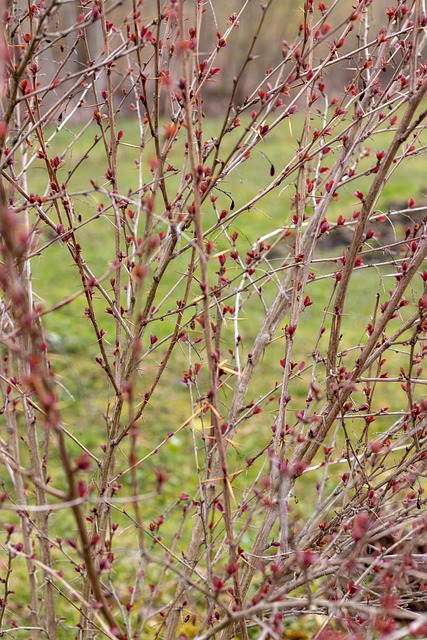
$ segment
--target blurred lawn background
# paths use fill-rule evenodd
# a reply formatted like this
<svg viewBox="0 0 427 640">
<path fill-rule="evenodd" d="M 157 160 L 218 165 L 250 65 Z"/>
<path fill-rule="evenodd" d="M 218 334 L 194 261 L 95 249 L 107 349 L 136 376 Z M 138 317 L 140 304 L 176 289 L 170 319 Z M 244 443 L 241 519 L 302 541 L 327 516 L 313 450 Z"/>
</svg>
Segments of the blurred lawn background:
<svg viewBox="0 0 427 640">
<path fill-rule="evenodd" d="M 64 387 L 60 390 L 62 416 L 71 431 L 89 447 L 101 442 L 105 426 L 103 418 L 108 402 L 107 382 L 95 360 L 97 349 L 89 320 L 84 317 L 85 300 L 81 297 L 44 317 L 52 361 L 56 371 L 63 379 Z M 294 115 L 291 121 L 272 131 L 264 143 L 254 150 L 250 161 L 242 164 L 221 187 L 234 198 L 236 210 L 270 182 L 270 162 L 279 170 L 293 158 L 297 144 L 296 139 L 302 127 L 302 115 Z M 167 397 L 145 415 L 141 450 L 153 448 L 162 435 L 175 428 L 192 414 L 188 392 L 181 380 L 181 372 L 188 367 L 188 351 L 184 344 L 176 349 L 157 394 L 167 389 Z M 393 268 L 380 269 L 368 263 L 354 274 L 343 323 L 342 349 L 353 346 L 364 340 L 366 325 L 374 311 L 376 293 L 387 299 L 386 292 L 393 284 L 385 277 Z M 321 244 L 312 269 L 316 277 L 307 290 L 314 304 L 304 312 L 304 322 L 296 339 L 294 357 L 296 361 L 310 363 L 313 338 L 319 327 L 319 318 L 333 289 L 334 273 L 339 267 L 339 259 L 346 247 L 331 247 L 326 240 L 324 250 Z M 32 261 L 34 291 L 47 309 L 80 288 L 78 275 L 63 244 L 56 241 Z M 230 227 L 230 232 L 238 231 L 240 254 L 250 250 L 256 239 L 290 223 L 293 185 L 284 185 L 261 200 L 258 205 L 240 215 Z M 415 156 L 401 164 L 385 187 L 378 205 L 378 213 L 404 207 L 411 196 L 419 204 L 425 203 L 422 188 L 425 172 L 423 156 Z M 85 260 L 98 277 L 107 272 L 114 258 L 113 222 L 108 213 L 82 227 L 78 234 Z M 127 120 L 122 123 L 124 134 L 119 152 L 119 190 L 125 194 L 138 188 L 137 143 L 139 131 L 135 122 Z M 83 194 L 90 189 L 89 178 L 105 185 L 105 153 L 100 142 L 71 177 L 68 186 L 69 191 Z M 279 361 L 283 354 L 283 342 L 280 338 L 266 351 L 262 364 L 263 374 L 255 379 L 249 400 L 256 400 L 268 391 L 281 376 Z M 271 419 L 262 414 L 247 421 L 239 455 L 251 455 L 252 447 L 260 445 L 260 434 L 268 442 Z M 249 348 L 262 321 L 263 305 L 253 297 L 243 310 L 240 330 L 245 348 Z M 341 214 L 348 220 L 361 207 L 354 195 L 355 186 L 352 182 L 347 189 L 340 189 L 339 200 L 332 202 L 327 218 L 331 223 Z M 69 170 L 86 152 L 93 142 L 98 127 L 94 125 L 79 139 L 64 158 L 61 178 L 65 179 Z M 93 216 L 100 201 L 109 202 L 98 194 L 75 196 L 76 212 L 84 221 Z M 179 443 L 182 436 L 177 436 L 161 451 L 155 464 L 168 467 L 168 458 L 172 455 L 174 467 L 181 455 L 186 459 L 189 451 Z M 158 301 L 173 286 L 179 274 L 186 273 L 186 254 L 173 262 L 162 283 Z M 31 191 L 43 193 L 46 183 L 44 166 L 40 160 L 40 168 L 33 165 L 30 175 Z M 107 332 L 106 341 L 114 345 L 111 317 L 105 312 L 106 302 L 100 298 L 96 303 L 101 316 L 100 324 Z M 61 152 L 73 139 L 75 132 L 63 130 L 55 136 L 51 148 L 52 155 Z M 173 315 L 151 329 L 161 340 L 171 333 L 174 320 Z M 385 150 L 392 133 L 385 129 L 367 147 Z M 221 122 L 211 119 L 205 122 L 203 139 L 208 140 L 218 132 Z M 281 265 L 288 251 L 284 240 L 272 255 L 271 266 Z M 389 398 L 384 385 L 384 406 L 402 407 L 402 398 L 393 391 Z M 173 166 L 181 167 L 182 139 L 173 150 L 169 161 Z M 145 361 L 141 379 L 141 395 L 150 381 L 150 363 Z M 208 201 L 202 209 L 207 229 L 216 219 Z M 218 209 L 230 207 L 230 198 L 216 191 Z M 307 386 L 308 373 L 301 376 L 299 402 L 303 399 Z M 359 179 L 356 188 L 366 192 L 372 176 Z M 168 178 L 170 192 L 174 194 L 180 175 Z M 178 289 L 164 307 L 165 312 L 180 297 Z M 267 300 L 273 296 L 273 285 L 263 291 Z M 233 329 L 230 323 L 226 330 L 232 347 Z M 232 136 L 225 140 L 224 156 L 233 141 Z M 233 264 L 229 259 L 227 276 L 233 276 Z M 158 195 L 156 213 L 162 215 L 161 201 Z M 321 348 L 326 349 L 328 338 L 326 334 L 321 341 Z M 391 222 L 385 221 L 383 227 L 390 233 Z M 195 285 L 192 298 L 200 295 Z M 366 158 L 366 167 L 373 163 L 372 158 Z M 147 163 L 151 157 L 149 147 L 146 151 Z M 154 362 L 161 360 L 154 349 Z M 220 237 L 215 250 L 222 249 Z M 277 406 L 274 402 L 270 412 L 275 413 Z M 41 235 L 40 246 L 48 239 Z M 201 327 L 197 325 L 193 331 L 201 333 Z M 393 229 L 400 236 L 402 228 Z M 414 291 L 412 301 L 419 299 Z"/>
<path fill-rule="evenodd" d="M 58 394 L 65 427 L 86 447 L 96 455 L 101 455 L 100 445 L 107 440 L 105 417 L 114 400 L 103 373 L 95 360 L 98 350 L 89 320 L 84 316 L 85 298 L 81 296 L 72 302 L 46 315 L 44 321 L 51 362 L 59 377 Z M 182 520 L 182 510 L 177 499 L 181 491 L 187 491 L 193 498 L 197 482 L 193 456 L 193 438 L 187 426 L 138 467 L 139 492 L 147 496 L 142 502 L 143 519 L 147 525 L 162 512 L 167 514 L 161 533 L 167 546 L 171 544 Z M 188 389 L 182 381 L 182 371 L 188 368 L 189 356 L 193 362 L 204 359 L 204 353 L 181 342 L 175 350 L 161 383 L 144 415 L 138 437 L 138 458 L 144 457 L 193 413 Z M 315 277 L 306 290 L 314 304 L 305 310 L 296 338 L 293 357 L 302 371 L 293 379 L 291 413 L 304 408 L 310 374 L 314 337 L 319 329 L 319 319 L 330 297 L 344 247 L 332 247 L 326 237 L 311 268 Z M 304 117 L 297 114 L 270 133 L 249 161 L 242 164 L 222 186 L 234 198 L 236 210 L 269 184 L 271 162 L 279 172 L 294 156 Z M 80 289 L 80 281 L 66 248 L 60 241 L 52 242 L 47 230 L 40 229 L 39 248 L 46 246 L 32 261 L 34 291 L 46 310 Z M 342 328 L 342 349 L 353 347 L 365 341 L 366 326 L 374 312 L 377 292 L 386 300 L 393 281 L 387 277 L 393 267 L 379 268 L 368 262 L 354 273 Z M 231 223 L 229 231 L 239 233 L 238 246 L 242 255 L 251 249 L 257 238 L 290 224 L 294 186 L 284 184 Z M 99 142 L 68 180 L 68 191 L 74 194 L 75 212 L 83 222 L 95 215 L 99 203 L 109 204 L 105 197 L 92 189 L 89 180 L 108 187 L 105 177 L 105 152 Z M 276 390 L 262 413 L 250 416 L 242 422 L 234 438 L 229 458 L 230 473 L 245 467 L 245 457 L 253 457 L 269 443 L 279 394 Z M 404 207 L 411 196 L 419 204 L 424 204 L 423 182 L 425 174 L 425 160 L 415 155 L 398 167 L 385 187 L 378 205 L 378 213 Z M 108 271 L 114 258 L 113 221 L 110 214 L 103 214 L 82 227 L 77 234 L 84 258 L 98 278 Z M 119 150 L 119 184 L 121 193 L 134 192 L 138 187 L 139 130 L 136 121 L 127 119 L 120 123 L 124 133 Z M 50 147 L 50 155 L 61 155 L 63 163 L 58 179 L 66 180 L 69 172 L 91 147 L 99 128 L 94 124 L 74 143 L 76 128 L 56 132 Z M 132 509 L 130 500 L 119 505 L 114 517 L 122 526 L 115 543 L 125 554 L 116 570 L 123 572 L 123 602 L 128 598 L 127 585 L 132 583 L 138 555 L 136 533 L 126 514 Z M 284 344 L 281 331 L 266 351 L 247 398 L 248 403 L 268 394 L 281 379 Z M 143 363 L 136 389 L 142 396 L 151 384 L 153 372 L 162 355 L 161 341 L 172 332 L 174 320 L 173 315 L 149 330 L 159 337 L 159 345 Z M 258 296 L 253 295 L 241 312 L 240 333 L 246 354 L 263 319 L 264 309 Z M 315 498 L 315 484 L 322 470 L 304 475 L 297 483 L 293 511 L 297 519 L 307 513 L 307 507 Z M 399 385 L 380 385 L 375 397 L 374 410 L 384 406 L 396 411 L 406 407 L 406 397 Z M 361 204 L 353 195 L 353 182 L 330 207 L 328 218 L 331 223 L 340 215 L 350 220 Z M 248 471 L 234 478 L 233 485 L 237 503 L 251 499 L 246 490 L 266 462 L 261 458 Z M 185 273 L 187 254 L 182 254 L 165 274 L 156 303 L 174 286 L 178 275 Z M 29 191 L 42 194 L 46 188 L 46 176 L 43 161 L 36 161 L 29 171 Z M 102 298 L 94 300 L 101 327 L 106 330 L 106 342 L 114 349 L 114 325 Z M 74 524 L 57 511 L 51 515 L 51 527 L 55 535 L 72 536 Z M 386 149 L 392 133 L 385 129 L 366 145 L 372 149 Z M 212 118 L 205 121 L 203 137 L 207 141 L 217 135 L 222 123 Z M 276 267 L 283 263 L 289 249 L 283 240 L 271 257 L 271 266 Z M 167 160 L 176 168 L 182 165 L 183 142 L 181 138 Z M 348 427 L 355 443 L 362 433 L 365 421 L 356 419 Z M 207 229 L 217 220 L 209 202 L 205 204 L 203 214 Z M 127 442 L 123 443 L 118 455 L 117 469 L 127 468 Z M 374 421 L 370 435 L 372 440 L 392 419 Z M 221 394 L 225 414 L 231 398 L 233 379 Z M 164 304 L 164 311 L 174 307 L 181 294 L 179 286 Z M 230 208 L 230 197 L 218 191 L 217 209 Z M 388 374 L 398 375 L 400 363 L 406 362 L 405 354 L 398 355 Z M 196 418 L 194 439 L 198 446 L 203 446 L 200 420 Z M 340 464 L 331 469 L 332 481 L 338 481 L 346 468 Z M 233 325 L 225 323 L 225 336 L 231 350 L 233 345 Z M 275 292 L 274 283 L 263 288 L 264 299 L 271 300 Z M 318 343 L 321 354 L 326 355 L 328 336 L 328 330 Z M 191 519 L 182 527 L 182 549 L 191 529 Z M 181 177 L 173 174 L 167 181 L 173 194 Z M 366 191 L 372 177 L 368 176 L 357 181 L 357 188 Z M 197 322 L 193 329 L 186 327 L 192 339 L 203 332 Z M 70 439 L 69 446 L 76 456 L 81 453 L 79 446 Z M 410 302 L 417 304 L 419 290 L 407 294 Z M 224 140 L 223 155 L 232 147 L 233 138 Z M 158 602 L 168 602 L 169 592 L 158 593 Z M 163 212 L 159 195 L 154 211 L 160 216 Z M 249 545 L 253 533 L 250 529 L 241 543 Z M 197 298 L 200 290 L 195 282 L 190 298 Z M 233 262 L 228 260 L 227 277 L 233 276 Z M 147 174 L 149 161 L 155 152 L 146 148 Z M 122 495 L 130 495 L 126 475 L 122 480 L 126 488 Z M 372 157 L 362 161 L 359 167 L 372 165 Z M 354 400 L 364 402 L 363 392 L 357 392 Z M 414 311 L 411 304 L 401 312 L 407 315 Z M 184 630 L 190 638 L 192 630 L 187 622 Z M 306 629 L 296 637 L 311 637 Z M 199 387 L 205 388 L 202 368 Z M 90 471 L 87 476 L 89 483 L 95 475 Z M 63 638 L 71 637 L 64 626 Z M 222 249 L 220 237 L 215 250 Z M 216 260 L 211 274 L 219 268 Z M 62 158 L 67 144 L 71 149 Z M 108 290 L 109 275 L 104 284 Z M 153 565 L 153 576 L 159 569 Z"/>
</svg>

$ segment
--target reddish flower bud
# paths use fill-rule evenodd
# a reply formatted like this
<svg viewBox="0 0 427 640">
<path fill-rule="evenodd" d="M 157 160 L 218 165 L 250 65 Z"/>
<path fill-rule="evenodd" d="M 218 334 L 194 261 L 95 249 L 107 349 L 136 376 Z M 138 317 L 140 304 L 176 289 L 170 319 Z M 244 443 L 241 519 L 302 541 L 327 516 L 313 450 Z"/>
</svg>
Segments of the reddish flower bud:
<svg viewBox="0 0 427 640">
<path fill-rule="evenodd" d="M 89 470 L 91 465 L 91 460 L 89 455 L 85 450 L 82 454 L 75 459 L 75 465 L 77 470 Z"/>
<path fill-rule="evenodd" d="M 321 223 L 319 229 L 320 234 L 326 233 L 330 229 L 330 225 L 326 218 L 324 218 Z"/>
</svg>

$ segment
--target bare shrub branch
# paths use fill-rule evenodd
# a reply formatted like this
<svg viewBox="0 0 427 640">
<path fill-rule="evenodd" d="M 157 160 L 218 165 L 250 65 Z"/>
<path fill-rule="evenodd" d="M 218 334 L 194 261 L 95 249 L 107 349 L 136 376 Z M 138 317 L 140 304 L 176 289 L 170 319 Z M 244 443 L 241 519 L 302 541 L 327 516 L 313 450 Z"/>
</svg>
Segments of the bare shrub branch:
<svg viewBox="0 0 427 640">
<path fill-rule="evenodd" d="M 164 638 L 279 638 L 296 634 L 321 640 L 424 637 L 427 633 L 425 518 L 426 453 L 427 220 L 423 188 L 426 119 L 426 13 L 422 0 L 386 5 L 379 0 L 348 3 L 301 2 L 297 25 L 291 18 L 293 8 L 279 2 L 127 2 L 59 3 L 53 0 L 26 5 L 18 2 L 3 11 L 0 140 L 0 353 L 1 359 L 0 506 L 2 510 L 0 635 L 18 638 Z"/>
</svg>

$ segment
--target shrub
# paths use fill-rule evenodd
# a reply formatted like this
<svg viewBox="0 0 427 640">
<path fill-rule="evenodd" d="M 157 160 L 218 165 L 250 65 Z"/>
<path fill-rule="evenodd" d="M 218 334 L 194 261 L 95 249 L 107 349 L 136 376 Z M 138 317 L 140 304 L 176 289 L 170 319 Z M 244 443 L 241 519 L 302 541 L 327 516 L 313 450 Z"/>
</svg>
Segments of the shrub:
<svg viewBox="0 0 427 640">
<path fill-rule="evenodd" d="M 247 2 L 224 23 L 216 24 L 215 2 L 138 4 L 109 5 L 99 0 L 72 16 L 73 3 L 38 2 L 10 7 L 4 18 L 0 204 L 2 408 L 3 434 L 0 441 L 3 524 L 0 631 L 17 638 L 184 638 L 285 638 L 289 626 L 312 638 L 419 637 L 426 634 L 422 537 L 425 533 L 426 405 L 424 368 L 427 322 L 426 218 L 417 173 L 423 176 L 426 76 L 424 54 L 426 17 L 419 2 L 400 2 L 383 12 L 380 24 L 371 21 L 372 0 L 359 0 L 340 21 L 333 5 L 306 0 L 295 40 L 271 44 L 272 66 L 251 79 L 251 93 L 238 103 L 243 77 L 246 84 L 257 39 L 270 25 L 273 1 L 258 5 L 258 22 L 246 23 Z M 227 48 L 240 28 L 247 29 L 235 79 L 227 85 Z M 336 96 L 330 89 L 344 70 L 347 82 Z M 214 102 L 228 85 L 227 101 Z M 221 109 L 221 119 L 204 117 Z"/>
</svg>

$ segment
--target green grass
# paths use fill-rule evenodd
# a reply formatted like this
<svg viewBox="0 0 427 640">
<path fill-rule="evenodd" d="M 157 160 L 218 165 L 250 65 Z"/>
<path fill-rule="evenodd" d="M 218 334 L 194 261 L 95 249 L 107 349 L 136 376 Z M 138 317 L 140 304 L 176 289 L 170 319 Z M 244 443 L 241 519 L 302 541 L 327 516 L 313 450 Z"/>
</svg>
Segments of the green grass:
<svg viewBox="0 0 427 640">
<path fill-rule="evenodd" d="M 51 346 L 53 363 L 67 390 L 58 389 L 65 422 L 88 447 L 94 445 L 105 432 L 104 414 L 108 400 L 108 389 L 94 360 L 97 350 L 90 323 L 84 316 L 85 301 L 81 298 L 45 317 L 45 326 Z M 141 455 L 166 433 L 175 428 L 187 418 L 191 411 L 188 393 L 180 379 L 182 369 L 186 368 L 187 350 L 183 345 L 178 350 L 165 375 L 164 387 L 167 391 L 167 402 L 162 401 L 160 388 L 157 403 L 147 410 L 141 437 Z M 34 288 L 47 307 L 80 288 L 79 278 L 64 245 L 57 242 L 33 262 Z M 381 275 L 374 267 L 355 273 L 343 324 L 342 348 L 363 341 L 365 328 L 374 308 L 376 293 L 388 288 Z M 284 186 L 278 191 L 272 192 L 253 209 L 244 213 L 230 227 L 230 232 L 238 230 L 241 254 L 250 248 L 255 238 L 288 223 L 293 186 Z M 319 264 L 312 269 L 324 279 L 313 281 L 307 290 L 315 304 L 307 309 L 295 344 L 294 359 L 310 363 L 312 346 L 307 340 L 318 328 L 319 316 L 332 290 L 333 278 L 324 277 L 328 272 L 332 273 L 338 266 Z M 86 259 L 98 277 L 106 272 L 114 259 L 112 218 L 106 215 L 83 227 L 78 234 Z M 255 149 L 252 159 L 243 164 L 230 180 L 223 183 L 224 190 L 232 193 L 237 208 L 252 197 L 270 181 L 270 162 Z M 386 210 L 394 203 L 415 196 L 412 177 L 422 173 L 422 160 L 415 158 L 401 165 L 385 188 L 379 204 L 379 209 Z M 119 155 L 121 165 L 120 186 L 123 193 L 136 188 L 138 171 L 134 161 L 139 151 L 125 144 L 137 144 L 138 132 L 135 123 L 126 120 L 123 124 L 124 136 Z M 296 144 L 287 125 L 271 132 L 260 148 L 278 170 L 292 159 Z M 100 141 L 70 180 L 69 191 L 81 192 L 89 188 L 89 176 L 102 185 L 105 167 L 104 152 Z M 278 362 L 282 356 L 283 344 L 280 339 L 265 354 L 261 367 L 261 374 L 251 387 L 249 401 L 267 392 L 282 373 Z M 270 421 L 263 414 L 249 419 L 242 440 L 242 454 L 250 455 L 260 438 L 266 443 L 270 437 Z M 241 325 L 243 344 L 248 348 L 261 322 L 265 310 L 255 297 L 243 309 Z M 353 186 L 343 191 L 338 202 L 333 202 L 328 217 L 332 220 L 341 212 L 349 218 L 360 203 L 353 197 Z M 62 171 L 64 178 L 71 166 L 91 145 L 97 128 L 94 123 L 85 136 L 79 139 L 72 151 L 65 159 Z M 93 215 L 100 200 L 108 204 L 105 196 L 77 196 L 77 213 L 84 220 Z M 185 259 L 173 263 L 161 285 L 159 298 L 173 285 L 177 274 L 185 271 Z M 101 326 L 107 330 L 106 339 L 113 346 L 114 337 L 111 319 L 105 312 L 106 302 L 100 298 L 94 303 L 101 314 Z M 138 384 L 141 394 L 146 390 L 154 364 L 162 358 L 153 351 L 153 362 L 144 362 Z M 159 454 L 160 464 L 174 467 L 182 454 L 179 446 L 175 446 L 172 462 L 167 447 Z M 58 152 L 72 139 L 74 132 L 62 131 L 50 146 Z M 31 173 L 32 189 L 37 192 L 43 191 L 44 169 Z M 173 327 L 173 320 L 166 320 L 154 328 L 160 338 L 167 336 Z M 301 384 L 296 386 L 296 400 L 300 403 L 306 391 L 308 373 L 301 376 Z M 219 127 L 216 121 L 206 121 L 204 138 L 209 139 Z M 385 148 L 391 134 L 387 131 L 375 143 L 375 148 Z M 180 149 L 171 153 L 170 163 L 180 167 Z M 219 192 L 218 208 L 231 206 L 229 199 Z M 208 226 L 213 219 L 210 204 L 206 203 L 204 210 Z M 178 177 L 172 177 L 169 182 L 171 194 L 178 183 Z M 366 176 L 357 187 L 365 191 L 370 178 Z M 293 122 L 293 132 L 297 132 L 302 120 L 298 116 Z M 165 306 L 166 311 L 179 296 L 177 291 Z M 232 326 L 225 329 L 226 340 L 232 341 Z M 321 340 L 321 351 L 326 352 L 327 334 Z M 224 392 L 224 402 L 229 402 L 232 390 Z M 196 285 L 191 293 L 194 298 L 199 294 Z M 273 293 L 267 290 L 264 294 L 268 300 Z M 178 441 L 186 442 L 186 437 L 181 434 Z M 394 396 L 393 400 L 399 405 L 401 398 Z M 193 336 L 202 329 L 196 325 Z M 277 405 L 273 402 L 271 412 L 275 411 Z M 159 215 L 162 208 L 158 195 Z M 145 168 L 145 179 L 150 178 Z M 153 150 L 147 149 L 147 158 Z M 188 442 L 182 448 L 187 451 Z"/>
<path fill-rule="evenodd" d="M 60 382 L 57 388 L 61 411 L 66 427 L 88 448 L 101 456 L 100 444 L 108 438 L 105 417 L 114 399 L 101 369 L 95 361 L 98 351 L 92 328 L 84 313 L 86 302 L 81 297 L 45 316 L 44 325 L 50 348 L 50 359 Z M 193 496 L 196 481 L 193 459 L 193 435 L 187 426 L 138 467 L 138 484 L 143 494 L 155 496 L 142 503 L 145 526 L 162 512 L 171 510 L 161 531 L 167 545 L 171 544 L 182 517 L 182 504 L 175 503 L 180 491 L 185 490 Z M 181 342 L 175 351 L 160 386 L 145 413 L 139 430 L 137 456 L 142 458 L 161 442 L 168 432 L 176 430 L 193 412 L 188 390 L 181 380 L 183 369 L 187 369 L 189 353 L 194 363 L 204 359 L 204 353 Z M 254 196 L 270 181 L 270 160 L 278 171 L 292 159 L 296 145 L 288 126 L 270 133 L 259 149 L 268 154 L 269 161 L 257 151 L 222 187 L 231 193 L 237 208 Z M 56 241 L 32 261 L 34 291 L 47 309 L 81 288 L 76 269 L 64 244 Z M 384 301 L 387 297 L 388 281 L 384 273 L 371 266 L 355 272 L 343 322 L 342 350 L 365 341 L 365 330 L 375 307 L 375 296 L 378 291 Z M 290 201 L 295 187 L 283 185 L 230 225 L 229 231 L 239 231 L 239 251 L 244 255 L 256 238 L 289 223 L 292 212 Z M 338 264 L 317 262 L 312 266 L 316 279 L 306 288 L 314 303 L 305 311 L 295 339 L 294 360 L 310 364 L 320 317 L 332 292 Z M 245 468 L 245 456 L 252 457 L 270 441 L 279 391 L 261 413 L 241 422 L 229 454 L 229 472 Z M 98 277 L 108 271 L 114 258 L 113 219 L 109 212 L 83 227 L 77 232 L 85 259 Z M 400 166 L 384 189 L 378 208 L 382 210 L 412 197 L 422 199 L 415 184 L 423 175 L 423 159 L 415 158 Z M 279 361 L 283 356 L 284 340 L 282 326 L 275 340 L 266 351 L 247 398 L 248 402 L 268 393 L 281 378 L 282 370 Z M 117 540 L 122 597 L 126 601 L 128 584 L 133 580 L 137 555 L 136 534 L 126 514 L 117 510 L 112 517 L 122 524 Z M 103 185 L 106 166 L 104 151 L 100 142 L 69 180 L 69 191 L 81 193 L 91 190 L 89 177 Z M 244 349 L 249 349 L 263 318 L 264 308 L 255 294 L 243 309 L 240 327 Z M 120 187 L 123 194 L 138 187 L 137 149 L 122 145 L 120 149 Z M 165 349 L 160 345 L 144 360 L 138 373 L 136 388 L 141 397 L 148 388 Z M 289 423 L 295 422 L 295 410 L 304 406 L 310 375 L 309 369 L 295 377 L 291 385 L 293 399 L 290 405 Z M 396 386 L 379 385 L 374 407 L 389 406 L 392 410 L 405 407 L 405 394 Z M 331 207 L 328 215 L 332 221 L 341 213 L 349 219 L 359 207 L 352 184 Z M 297 487 L 298 504 L 292 507 L 301 517 L 314 495 L 314 485 L 318 474 L 303 476 Z M 76 142 L 71 153 L 64 158 L 63 180 L 75 161 L 86 153 L 97 130 L 95 123 L 90 131 Z M 105 195 L 76 195 L 76 212 L 85 221 L 94 215 L 99 202 L 109 203 Z M 262 468 L 262 459 L 235 479 L 233 485 L 237 503 L 250 498 L 244 492 Z M 94 303 L 111 352 L 114 347 L 114 327 L 110 316 L 105 313 L 106 302 L 98 294 Z M 165 275 L 156 302 L 172 287 L 178 274 L 186 270 L 186 255 L 173 262 Z M 74 524 L 60 512 L 51 516 L 51 527 L 56 536 L 74 536 Z M 30 190 L 42 194 L 46 184 L 45 171 L 39 160 L 39 168 L 30 171 Z M 52 154 L 58 153 L 72 140 L 74 132 L 63 131 L 51 143 Z M 138 132 L 134 122 L 125 121 L 123 143 L 137 144 Z M 168 336 L 173 328 L 173 315 L 151 329 L 161 339 Z M 219 395 L 225 413 L 233 392 L 233 381 L 232 377 Z M 183 525 L 182 540 L 176 542 L 179 554 L 192 530 L 191 518 L 186 518 Z M 320 356 L 325 358 L 330 322 L 328 315 L 325 326 L 327 330 L 319 342 Z M 202 209 L 207 229 L 215 220 L 208 201 Z M 127 468 L 127 446 L 125 442 L 118 456 L 118 469 Z M 363 421 L 355 419 L 349 429 L 356 441 L 363 428 Z M 201 420 L 196 419 L 194 437 L 197 446 L 202 452 Z M 233 326 L 225 323 L 224 343 L 233 346 Z M 218 209 L 231 207 L 229 197 L 218 191 Z M 216 121 L 206 121 L 205 138 L 209 139 L 218 127 Z M 164 310 L 171 308 L 182 294 L 182 286 L 165 303 Z M 159 468 L 167 475 L 161 494 L 156 493 Z M 171 154 L 170 163 L 180 167 L 182 146 Z M 380 419 L 372 425 L 372 435 L 383 429 L 388 421 Z M 391 134 L 387 132 L 374 143 L 379 148 L 385 147 Z M 390 373 L 395 375 L 406 356 L 402 355 L 391 366 Z M 156 605 L 169 600 L 171 594 L 165 590 L 157 597 Z M 202 369 L 199 388 L 206 391 L 207 373 Z M 170 177 L 170 193 L 174 192 L 181 176 Z M 192 338 L 203 333 L 197 322 L 189 332 Z M 249 546 L 255 530 L 250 528 L 242 542 Z M 263 292 L 267 301 L 271 299 L 275 290 L 272 285 Z M 39 240 L 42 247 L 50 238 L 43 228 Z M 189 299 L 195 299 L 201 292 L 195 282 Z M 159 568 L 154 564 L 147 570 L 153 581 Z M 356 187 L 366 191 L 370 178 L 366 177 Z M 163 208 L 158 195 L 156 214 L 162 215 Z M 80 449 L 70 441 L 70 450 L 77 456 Z M 352 363 L 359 355 L 356 349 L 347 359 Z M 219 266 L 216 260 L 212 267 L 212 281 Z M 301 117 L 294 119 L 294 132 L 301 124 Z M 96 481 L 96 474 L 90 472 L 86 479 Z M 357 401 L 364 402 L 362 392 L 355 395 Z M 150 180 L 149 170 L 144 167 L 145 180 Z M 233 366 L 232 358 L 225 352 L 223 356 Z M 125 503 L 121 509 L 131 512 L 131 506 Z M 193 309 L 185 316 L 186 321 L 194 313 Z M 284 260 L 280 254 L 274 265 Z M 233 275 L 231 260 L 228 274 Z M 338 468 L 334 481 L 341 475 Z M 336 250 L 337 259 L 343 250 Z M 70 637 L 65 630 L 61 637 Z M 158 552 L 154 544 L 153 557 Z M 72 576 L 72 569 L 64 568 Z"/>
</svg>

